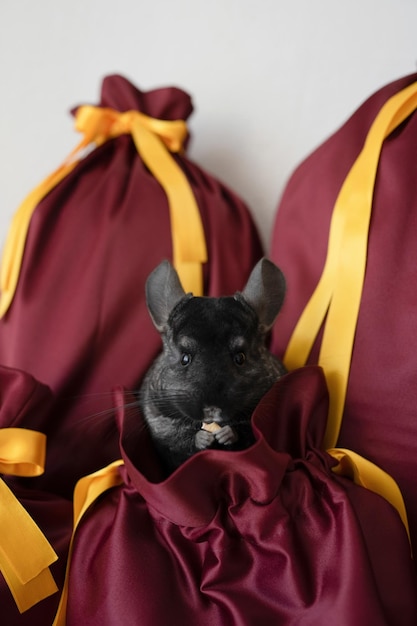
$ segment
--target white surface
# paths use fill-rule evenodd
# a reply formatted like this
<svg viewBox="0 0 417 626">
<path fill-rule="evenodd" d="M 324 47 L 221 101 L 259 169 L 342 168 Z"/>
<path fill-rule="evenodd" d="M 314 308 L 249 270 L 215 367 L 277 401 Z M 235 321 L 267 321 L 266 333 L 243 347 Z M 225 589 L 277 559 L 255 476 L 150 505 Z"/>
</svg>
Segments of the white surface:
<svg viewBox="0 0 417 626">
<path fill-rule="evenodd" d="M 189 155 L 201 166 L 215 174 L 240 194 L 250 206 L 267 248 L 276 208 L 286 180 L 296 165 L 344 121 L 360 103 L 381 85 L 417 70 L 417 2 L 413 0 L 235 0 L 76 0 L 0 0 L 0 60 L 1 78 L 0 119 L 0 242 L 4 239 L 13 212 L 29 190 L 58 165 L 78 140 L 68 110 L 77 103 L 97 103 L 102 76 L 112 73 L 123 74 L 143 90 L 174 84 L 192 94 L 195 110 L 188 124 L 193 135 Z"/>
</svg>

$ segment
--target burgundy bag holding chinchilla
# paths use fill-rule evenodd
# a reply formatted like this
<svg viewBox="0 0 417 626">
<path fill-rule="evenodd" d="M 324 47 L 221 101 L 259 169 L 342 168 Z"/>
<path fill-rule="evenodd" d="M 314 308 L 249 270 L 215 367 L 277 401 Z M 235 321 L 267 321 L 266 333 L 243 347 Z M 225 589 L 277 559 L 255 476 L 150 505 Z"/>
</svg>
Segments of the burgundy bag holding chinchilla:
<svg viewBox="0 0 417 626">
<path fill-rule="evenodd" d="M 192 111 L 191 97 L 177 88 L 165 88 L 142 93 L 120 75 L 104 78 L 99 106 L 79 106 L 74 112 L 77 128 L 85 136 L 79 148 L 95 147 L 86 156 L 78 150 L 29 196 L 15 216 L 5 248 L 1 279 L 0 362 L 26 371 L 50 386 L 56 399 L 47 422 L 49 439 L 48 474 L 55 489 L 70 494 L 77 478 L 111 461 L 118 454 L 117 437 L 105 437 L 106 421 L 102 413 L 111 408 L 109 393 L 114 384 L 137 389 L 144 373 L 160 349 L 160 339 L 149 319 L 145 303 L 144 284 L 149 272 L 165 258 L 172 260 L 188 290 L 213 295 L 232 293 L 244 285 L 253 266 L 262 255 L 261 244 L 253 221 L 246 206 L 234 193 L 187 158 L 185 152 L 188 135 L 185 121 Z M 98 419 L 83 419 L 99 413 Z"/>
<path fill-rule="evenodd" d="M 305 363 L 320 363 L 325 370 L 332 398 L 331 414 L 339 421 L 339 428 L 327 432 L 326 445 L 337 445 L 352 449 L 378 465 L 395 479 L 402 491 L 408 512 L 414 554 L 417 549 L 417 343 L 416 279 L 417 275 L 417 75 L 413 74 L 385 86 L 370 97 L 342 127 L 301 164 L 290 179 L 278 209 L 270 257 L 279 264 L 287 278 L 288 286 L 286 300 L 274 330 L 273 349 L 291 369 Z"/>
<path fill-rule="evenodd" d="M 343 626 L 414 626 L 417 613 L 416 579 L 407 534 L 396 510 L 383 498 L 335 472 L 342 464 L 320 449 L 328 412 L 328 396 L 322 369 L 312 365 L 284 375 L 262 399 L 251 418 L 256 443 L 241 451 L 207 449 L 192 456 L 165 480 L 147 428 L 138 428 L 133 437 L 126 409 L 132 397 L 118 389 L 114 397 L 121 436 L 121 461 L 81 480 L 74 498 L 76 526 L 63 599 L 54 626 L 113 626 L 117 625 L 166 626 L 322 626 L 327 623 Z"/>
</svg>

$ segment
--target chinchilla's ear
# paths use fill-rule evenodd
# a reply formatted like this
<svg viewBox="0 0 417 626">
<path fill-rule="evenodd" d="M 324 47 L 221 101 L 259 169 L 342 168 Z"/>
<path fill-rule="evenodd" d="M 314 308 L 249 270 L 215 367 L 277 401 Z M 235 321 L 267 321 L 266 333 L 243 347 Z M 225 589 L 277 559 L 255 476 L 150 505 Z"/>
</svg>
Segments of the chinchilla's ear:
<svg viewBox="0 0 417 626">
<path fill-rule="evenodd" d="M 186 296 L 176 271 L 169 261 L 165 260 L 152 271 L 146 282 L 145 289 L 147 306 L 152 320 L 159 333 L 165 330 L 170 313 L 178 302 Z"/>
<path fill-rule="evenodd" d="M 284 299 L 286 287 L 285 279 L 283 273 L 276 265 L 266 258 L 262 258 L 255 266 L 242 293 L 242 295 L 249 305 L 254 309 L 258 316 L 261 331 L 266 332 L 271 329 L 282 306 Z"/>
</svg>

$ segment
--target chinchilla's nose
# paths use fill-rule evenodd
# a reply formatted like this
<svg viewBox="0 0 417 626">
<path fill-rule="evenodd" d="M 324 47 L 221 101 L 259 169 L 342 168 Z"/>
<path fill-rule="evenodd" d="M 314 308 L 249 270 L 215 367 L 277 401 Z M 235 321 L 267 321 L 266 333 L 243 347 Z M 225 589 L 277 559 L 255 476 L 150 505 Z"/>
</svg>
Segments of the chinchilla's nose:
<svg viewBox="0 0 417 626">
<path fill-rule="evenodd" d="M 220 408 L 216 406 L 207 406 L 203 408 L 204 419 L 202 420 L 205 422 L 215 422 L 219 423 L 223 421 L 223 416 L 221 408 Z"/>
</svg>

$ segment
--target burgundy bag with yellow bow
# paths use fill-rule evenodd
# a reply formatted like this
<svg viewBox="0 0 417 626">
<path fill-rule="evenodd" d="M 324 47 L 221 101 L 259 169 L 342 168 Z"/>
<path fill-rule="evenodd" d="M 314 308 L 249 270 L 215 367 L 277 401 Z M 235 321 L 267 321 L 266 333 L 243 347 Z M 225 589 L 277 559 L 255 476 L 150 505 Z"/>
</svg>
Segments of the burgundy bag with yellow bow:
<svg viewBox="0 0 417 626">
<path fill-rule="evenodd" d="M 413 74 L 387 85 L 371 96 L 342 127 L 301 164 L 291 178 L 283 195 L 276 219 L 271 256 L 282 268 L 288 280 L 287 297 L 274 331 L 273 350 L 282 356 L 290 370 L 307 362 L 321 364 L 325 370 L 330 390 L 333 428 L 327 430 L 325 446 L 337 445 L 353 449 L 385 470 L 396 480 L 404 495 L 415 554 L 417 549 L 417 262 L 417 76 Z"/>
<path fill-rule="evenodd" d="M 163 626 L 322 626 L 327 623 L 345 626 L 415 626 L 417 614 L 416 580 L 406 528 L 400 518 L 401 498 L 398 490 L 398 511 L 381 496 L 340 475 L 345 473 L 350 460 L 342 451 L 323 452 L 321 448 L 328 415 L 328 396 L 322 369 L 312 365 L 287 374 L 262 399 L 251 418 L 256 442 L 245 451 L 205 450 L 191 457 L 166 479 L 145 427 L 133 434 L 126 421 L 131 395 L 118 390 L 115 395 L 123 459 L 79 481 L 75 493 L 75 529 L 68 574 L 55 626 L 111 626 L 120 625 Z"/>
<path fill-rule="evenodd" d="M 99 107 L 83 106 L 75 110 L 76 128 L 84 134 L 84 139 L 68 160 L 30 195 L 15 216 L 5 247 L 1 278 L 0 363 L 23 369 L 51 387 L 56 399 L 50 410 L 49 476 L 55 483 L 52 488 L 71 493 L 74 479 L 111 461 L 117 453 L 117 437 L 104 436 L 108 423 L 105 413 L 112 407 L 108 392 L 115 384 L 134 389 L 160 348 L 160 340 L 149 319 L 144 298 L 144 285 L 147 275 L 164 257 L 172 260 L 187 290 L 196 294 L 219 295 L 240 290 L 262 252 L 257 231 L 247 208 L 236 195 L 189 160 L 184 152 L 188 136 L 185 120 L 193 110 L 189 95 L 173 87 L 142 93 L 121 76 L 109 76 L 103 82 L 101 99 Z M 83 158 L 79 153 L 92 145 L 96 148 Z"/>
<path fill-rule="evenodd" d="M 35 488 L 36 477 L 45 470 L 45 448 L 48 444 L 43 430 L 53 399 L 50 390 L 31 376 L 21 371 L 0 366 L 0 590 L 0 621 L 5 626 L 45 626 L 52 624 L 59 602 L 64 582 L 67 556 L 71 538 L 73 518 L 72 502 L 62 497 Z"/>
</svg>

